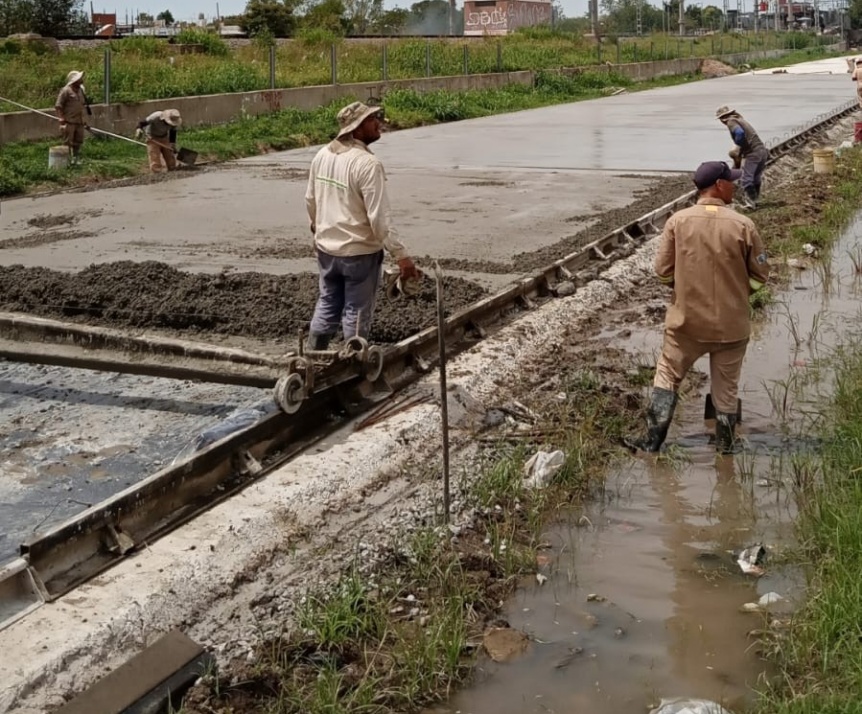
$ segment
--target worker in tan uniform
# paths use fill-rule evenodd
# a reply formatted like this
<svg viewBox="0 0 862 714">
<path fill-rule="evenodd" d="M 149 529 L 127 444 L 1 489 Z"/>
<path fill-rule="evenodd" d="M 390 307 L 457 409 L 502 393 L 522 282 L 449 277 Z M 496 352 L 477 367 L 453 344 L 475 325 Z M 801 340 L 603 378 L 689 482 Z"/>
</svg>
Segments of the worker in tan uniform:
<svg viewBox="0 0 862 714">
<path fill-rule="evenodd" d="M 84 142 L 84 132 L 86 125 L 84 118 L 86 102 L 82 86 L 84 73 L 80 71 L 70 71 L 67 76 L 65 85 L 59 93 L 55 105 L 55 111 L 60 123 L 60 132 L 66 146 L 70 147 L 72 163 L 79 161 L 81 147 Z"/>
<path fill-rule="evenodd" d="M 421 274 L 414 264 L 391 223 L 391 212 L 383 165 L 368 147 L 381 137 L 382 108 L 353 102 L 338 112 L 339 131 L 335 139 L 318 151 L 311 164 L 305 199 L 319 267 L 319 296 L 311 321 L 307 349 L 311 351 L 326 350 L 340 325 L 344 339 L 369 336 L 385 249 L 397 262 L 401 279 L 406 281 L 419 279 Z"/>
<path fill-rule="evenodd" d="M 855 61 L 855 68 L 851 74 L 852 81 L 856 82 L 857 99 L 859 103 L 860 107 L 862 107 L 862 58 L 857 58 Z"/>
<path fill-rule="evenodd" d="M 699 166 L 693 179 L 700 195 L 696 205 L 676 212 L 665 224 L 655 261 L 655 269 L 660 281 L 673 287 L 673 295 L 667 311 L 663 347 L 657 366 L 647 418 L 647 437 L 635 444 L 646 451 L 657 452 L 664 442 L 675 410 L 679 385 L 695 361 L 705 354 L 709 355 L 712 399 L 716 409 L 716 450 L 724 455 L 738 451 L 736 437 L 738 381 L 750 334 L 749 295 L 764 286 L 769 270 L 766 252 L 753 222 L 730 208 L 736 182 L 743 172 L 732 169 L 724 162 L 706 162 Z"/>
<path fill-rule="evenodd" d="M 138 122 L 136 133 L 136 138 L 146 137 L 148 159 L 151 172 L 158 173 L 163 170 L 162 160 L 164 160 L 164 168 L 168 171 L 174 171 L 177 165 L 176 156 L 176 144 L 177 130 L 182 124 L 181 113 L 176 109 L 167 109 L 153 112 L 144 119 Z"/>
</svg>

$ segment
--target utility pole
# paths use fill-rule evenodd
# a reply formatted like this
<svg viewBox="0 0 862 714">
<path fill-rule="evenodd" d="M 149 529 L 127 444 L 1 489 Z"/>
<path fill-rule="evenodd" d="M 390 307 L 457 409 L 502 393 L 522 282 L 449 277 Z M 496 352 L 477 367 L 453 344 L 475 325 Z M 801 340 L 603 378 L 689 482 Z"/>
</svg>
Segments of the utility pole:
<svg viewBox="0 0 862 714">
<path fill-rule="evenodd" d="M 685 33 L 685 17 L 684 0 L 679 0 L 679 35 L 684 37 Z"/>
<path fill-rule="evenodd" d="M 589 0 L 589 11 L 590 15 L 591 31 L 596 41 L 599 39 L 598 26 L 598 0 Z"/>
<path fill-rule="evenodd" d="M 642 15 L 642 10 L 643 0 L 637 0 L 636 5 L 636 31 L 638 36 L 641 36 L 643 32 Z"/>
</svg>

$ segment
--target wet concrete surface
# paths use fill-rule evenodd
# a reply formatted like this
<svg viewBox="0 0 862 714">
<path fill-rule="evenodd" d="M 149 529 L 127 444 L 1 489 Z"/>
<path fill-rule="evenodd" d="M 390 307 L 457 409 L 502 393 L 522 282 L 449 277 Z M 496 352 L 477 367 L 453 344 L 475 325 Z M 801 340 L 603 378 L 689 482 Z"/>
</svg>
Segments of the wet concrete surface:
<svg viewBox="0 0 862 714">
<path fill-rule="evenodd" d="M 16 555 L 20 544 L 167 466 L 201 432 L 219 423 L 235 409 L 254 406 L 270 398 L 263 390 L 119 375 L 106 375 L 92 371 L 40 366 L 16 365 L 0 362 L 0 537 L 0 563 Z"/>
<path fill-rule="evenodd" d="M 642 713 L 663 697 L 685 696 L 712 699 L 739 713 L 755 699 L 754 685 L 773 674 L 754 631 L 764 628 L 767 614 L 741 612 L 741 607 L 775 591 L 787 600 L 774 607 L 771 616 L 785 619 L 804 586 L 804 572 L 781 564 L 781 553 L 795 545 L 793 524 L 800 484 L 799 460 L 815 446 L 810 436 L 816 415 L 830 391 L 829 356 L 858 322 L 862 285 L 848 253 L 862 245 L 862 219 L 857 219 L 828 257 L 796 275 L 765 321 L 757 325 L 746 359 L 741 386 L 746 451 L 734 457 L 716 458 L 711 442 L 712 424 L 703 421 L 703 393 L 695 393 L 680 404 L 668 442 L 670 450 L 664 458 L 624 456 L 610 468 L 604 491 L 584 510 L 571 513 L 542 536 L 550 548 L 540 553 L 540 572 L 549 578 L 542 586 L 531 578 L 508 605 L 505 615 L 511 625 L 527 632 L 533 640 L 528 653 L 513 663 L 499 665 L 483 660 L 477 684 L 432 711 L 436 714 L 515 714 L 587 712 L 594 714 Z M 661 330 L 634 329 L 625 340 L 616 324 L 604 336 L 631 351 L 634 362 L 654 364 L 661 342 Z M 756 542 L 766 544 L 768 553 L 763 576 L 743 575 L 732 554 Z M 694 368 L 706 373 L 708 364 L 704 358 Z"/>
</svg>

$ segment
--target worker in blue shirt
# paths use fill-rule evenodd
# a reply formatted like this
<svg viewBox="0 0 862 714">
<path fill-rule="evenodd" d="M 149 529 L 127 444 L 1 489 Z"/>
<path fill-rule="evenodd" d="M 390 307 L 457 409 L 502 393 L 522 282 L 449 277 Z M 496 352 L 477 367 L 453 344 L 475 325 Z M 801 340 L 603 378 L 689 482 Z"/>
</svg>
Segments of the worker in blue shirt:
<svg viewBox="0 0 862 714">
<path fill-rule="evenodd" d="M 729 152 L 734 161 L 735 167 L 742 167 L 743 173 L 741 184 L 744 193 L 743 206 L 750 209 L 756 209 L 761 190 L 762 178 L 769 156 L 768 150 L 754 129 L 737 111 L 726 106 L 722 106 L 716 112 L 716 117 L 728 128 L 735 147 Z"/>
</svg>

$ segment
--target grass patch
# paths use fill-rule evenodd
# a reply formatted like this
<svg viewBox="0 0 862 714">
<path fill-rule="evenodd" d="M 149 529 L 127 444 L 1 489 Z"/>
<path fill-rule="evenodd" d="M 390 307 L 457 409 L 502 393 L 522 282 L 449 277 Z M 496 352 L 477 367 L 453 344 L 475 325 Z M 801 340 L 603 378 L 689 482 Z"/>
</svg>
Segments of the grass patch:
<svg viewBox="0 0 862 714">
<path fill-rule="evenodd" d="M 822 432 L 823 444 L 820 454 L 806 463 L 804 481 L 810 485 L 802 499 L 798 527 L 803 550 L 802 558 L 810 570 L 808 602 L 795 617 L 787 636 L 778 640 L 777 655 L 784 668 L 784 680 L 765 694 L 759 710 L 773 714 L 848 714 L 862 712 L 860 689 L 862 673 L 862 580 L 859 576 L 862 565 L 862 439 L 862 345 L 858 341 L 837 354 L 835 390 Z"/>
<path fill-rule="evenodd" d="M 631 91 L 672 85 L 692 80 L 693 76 L 670 77 L 648 82 L 636 83 L 611 73 L 586 72 L 570 77 L 548 72 L 538 74 L 535 86 L 511 85 L 498 89 L 469 90 L 464 92 L 397 90 L 388 93 L 383 101 L 390 128 L 400 129 L 490 115 L 604 96 L 611 87 L 626 87 Z M 290 109 L 254 117 L 247 117 L 222 125 L 184 129 L 179 135 L 178 144 L 198 150 L 201 161 L 226 160 L 324 143 L 335 135 L 337 111 L 350 100 L 345 99 L 308 111 Z M 81 153 L 85 160 L 81 166 L 60 171 L 48 170 L 48 149 L 59 141 L 20 142 L 4 145 L 0 161 L 0 196 L 11 196 L 37 188 L 65 187 L 92 184 L 99 181 L 137 175 L 148 171 L 145 150 L 122 140 L 88 138 Z"/>
<path fill-rule="evenodd" d="M 375 42 L 335 41 L 339 83 L 374 81 L 383 79 L 383 48 L 385 44 L 389 79 L 424 77 L 429 69 L 432 76 L 456 75 L 465 72 L 465 47 L 467 51 L 466 71 L 473 73 L 579 67 L 611 61 L 627 62 L 707 56 L 763 50 L 800 48 L 831 39 L 800 33 L 760 33 L 754 36 L 730 33 L 706 38 L 683 38 L 660 34 L 605 44 L 601 49 L 582 35 L 534 30 L 482 41 L 397 39 Z M 67 49 L 62 54 L 36 53 L 19 44 L 11 46 L 18 51 L 0 52 L 0 96 L 34 107 L 48 107 L 52 105 L 70 67 L 85 71 L 87 91 L 95 99 L 104 97 L 104 47 L 109 46 L 112 52 L 111 101 L 124 103 L 161 98 L 270 89 L 269 50 L 254 43 L 231 51 L 219 37 L 190 28 L 176 42 L 202 46 L 204 53 L 183 54 L 176 45 L 153 38 L 124 38 L 95 49 Z M 332 38 L 313 35 L 277 46 L 275 81 L 278 88 L 327 84 L 331 79 Z M 0 110 L 17 110 L 1 103 Z"/>
</svg>

